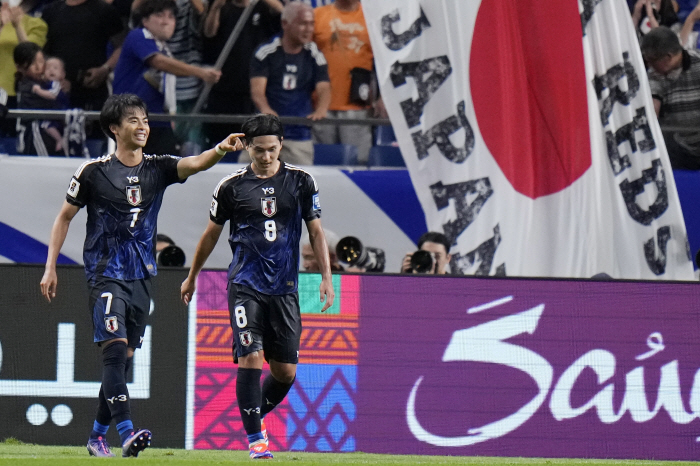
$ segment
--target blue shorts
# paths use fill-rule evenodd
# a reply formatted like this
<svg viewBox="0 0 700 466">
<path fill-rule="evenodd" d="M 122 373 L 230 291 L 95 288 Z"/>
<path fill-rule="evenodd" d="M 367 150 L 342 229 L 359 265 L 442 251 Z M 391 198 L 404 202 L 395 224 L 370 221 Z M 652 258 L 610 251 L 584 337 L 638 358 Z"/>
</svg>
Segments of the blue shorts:
<svg viewBox="0 0 700 466">
<path fill-rule="evenodd" d="M 127 339 L 129 348 L 141 348 L 151 304 L 150 295 L 151 282 L 150 278 L 134 280 L 118 280 L 106 277 L 101 277 L 89 285 L 90 294 L 89 305 L 93 320 L 94 340 L 98 345 L 103 342 L 119 338 Z"/>
<path fill-rule="evenodd" d="M 251 288 L 233 283 L 228 284 L 228 301 L 231 326 L 233 330 L 233 347 L 234 363 L 239 358 L 253 352 L 263 350 L 266 361 L 273 360 L 282 363 L 298 364 L 299 349 L 302 327 L 298 293 L 279 295 L 269 295 L 261 293 Z"/>
</svg>

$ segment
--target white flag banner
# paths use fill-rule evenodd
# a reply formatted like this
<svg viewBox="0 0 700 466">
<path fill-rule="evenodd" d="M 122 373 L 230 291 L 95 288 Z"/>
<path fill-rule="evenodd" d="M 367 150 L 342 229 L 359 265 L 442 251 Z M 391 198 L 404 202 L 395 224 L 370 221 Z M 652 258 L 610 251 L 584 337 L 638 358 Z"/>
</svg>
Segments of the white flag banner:
<svg viewBox="0 0 700 466">
<path fill-rule="evenodd" d="M 382 95 L 430 230 L 444 232 L 453 243 L 452 272 L 460 274 L 567 277 L 589 277 L 604 272 L 615 278 L 693 280 L 694 276 L 683 218 L 672 172 L 652 102 L 643 62 L 625 0 L 594 0 L 546 2 L 535 0 L 372 0 L 363 2 Z"/>
</svg>

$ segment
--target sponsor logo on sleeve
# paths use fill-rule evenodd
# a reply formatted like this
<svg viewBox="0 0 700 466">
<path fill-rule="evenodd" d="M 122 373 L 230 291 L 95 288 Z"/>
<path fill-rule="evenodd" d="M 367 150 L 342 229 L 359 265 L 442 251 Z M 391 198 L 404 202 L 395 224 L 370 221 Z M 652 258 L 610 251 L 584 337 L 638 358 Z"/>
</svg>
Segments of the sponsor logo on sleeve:
<svg viewBox="0 0 700 466">
<path fill-rule="evenodd" d="M 316 210 L 320 210 L 321 207 L 320 206 L 319 194 L 314 194 L 313 197 L 313 209 Z"/>
</svg>

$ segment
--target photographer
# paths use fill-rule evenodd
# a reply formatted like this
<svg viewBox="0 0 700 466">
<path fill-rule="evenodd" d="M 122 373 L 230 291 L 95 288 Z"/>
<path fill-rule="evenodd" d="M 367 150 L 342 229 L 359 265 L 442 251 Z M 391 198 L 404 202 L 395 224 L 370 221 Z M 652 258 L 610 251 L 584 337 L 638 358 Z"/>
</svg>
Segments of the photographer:
<svg viewBox="0 0 700 466">
<path fill-rule="evenodd" d="M 448 239 L 444 234 L 437 232 L 427 232 L 420 237 L 418 243 L 418 251 L 406 254 L 403 261 L 401 269 L 401 273 L 447 274 L 446 267 L 452 257 L 449 253 L 450 243 Z"/>
<path fill-rule="evenodd" d="M 156 260 L 158 265 L 163 266 L 169 266 L 180 267 L 184 266 L 186 259 L 184 252 L 181 248 L 177 246 L 173 240 L 168 236 L 160 233 L 156 235 Z"/>
</svg>

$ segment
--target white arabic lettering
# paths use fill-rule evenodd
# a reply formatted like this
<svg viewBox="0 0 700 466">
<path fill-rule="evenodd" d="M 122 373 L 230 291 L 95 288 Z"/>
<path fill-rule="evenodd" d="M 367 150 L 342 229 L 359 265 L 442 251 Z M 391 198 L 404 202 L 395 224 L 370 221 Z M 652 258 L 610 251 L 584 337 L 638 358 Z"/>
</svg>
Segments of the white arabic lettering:
<svg viewBox="0 0 700 466">
<path fill-rule="evenodd" d="M 94 398 L 99 391 L 101 382 L 76 382 L 74 378 L 75 356 L 75 323 L 58 323 L 58 334 L 56 381 L 46 380 L 0 380 L 0 396 L 68 397 L 77 398 Z M 135 352 L 133 366 L 134 370 L 133 383 L 126 384 L 132 399 L 150 399 L 151 332 L 151 327 L 147 325 L 142 348 Z M 0 374 L 2 370 L 2 350 L 0 345 Z"/>
<path fill-rule="evenodd" d="M 551 392 L 549 407 L 552 416 L 558 421 L 575 418 L 594 408 L 601 422 L 608 424 L 618 422 L 628 411 L 633 422 L 642 423 L 653 419 L 663 408 L 675 424 L 687 424 L 700 417 L 700 368 L 695 374 L 689 400 L 690 413 L 686 410 L 681 393 L 678 360 L 671 361 L 661 367 L 657 399 L 653 409 L 649 409 L 645 385 L 644 367 L 636 367 L 626 374 L 623 400 L 618 410 L 614 409 L 613 400 L 616 387 L 614 383 L 607 383 L 615 374 L 617 362 L 615 356 L 611 352 L 601 349 L 594 349 L 585 353 L 575 361 L 562 373 Z M 466 436 L 448 437 L 438 436 L 424 429 L 417 418 L 415 407 L 418 388 L 423 380 L 422 376 L 415 382 L 408 398 L 406 410 L 407 425 L 416 439 L 433 445 L 445 447 L 458 447 L 471 445 L 506 435 L 528 421 L 540 408 L 550 391 L 553 379 L 553 367 L 544 357 L 529 349 L 503 341 L 524 333 L 534 334 L 544 309 L 544 303 L 529 310 L 454 332 L 442 358 L 443 362 L 454 361 L 482 362 L 503 365 L 522 371 L 536 382 L 539 394 L 514 413 L 492 423 L 469 429 Z M 573 388 L 581 375 L 588 368 L 596 374 L 598 385 L 603 387 L 582 406 L 574 407 L 571 402 Z M 635 360 L 645 360 L 664 350 L 663 337 L 660 332 L 652 332 L 646 342 L 651 351 L 637 356 Z"/>
</svg>

